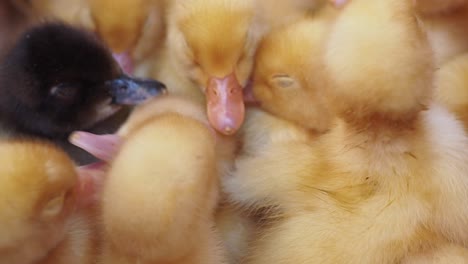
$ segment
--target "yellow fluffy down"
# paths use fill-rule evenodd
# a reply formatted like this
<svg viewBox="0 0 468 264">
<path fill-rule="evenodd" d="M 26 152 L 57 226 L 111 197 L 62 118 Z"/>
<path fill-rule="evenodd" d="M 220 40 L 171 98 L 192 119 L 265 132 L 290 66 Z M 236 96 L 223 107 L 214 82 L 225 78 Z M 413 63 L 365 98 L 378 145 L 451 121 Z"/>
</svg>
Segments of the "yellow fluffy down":
<svg viewBox="0 0 468 264">
<path fill-rule="evenodd" d="M 366 0 L 353 0 L 345 9 L 334 26 L 329 39 L 325 59 L 325 65 L 331 80 L 330 89 L 331 103 L 342 116 L 351 111 L 353 115 L 364 116 L 370 116 L 378 113 L 393 119 L 402 119 L 411 118 L 420 110 L 424 108 L 431 96 L 433 67 L 430 47 L 418 24 L 410 1 L 377 1 L 370 6 Z"/>
</svg>

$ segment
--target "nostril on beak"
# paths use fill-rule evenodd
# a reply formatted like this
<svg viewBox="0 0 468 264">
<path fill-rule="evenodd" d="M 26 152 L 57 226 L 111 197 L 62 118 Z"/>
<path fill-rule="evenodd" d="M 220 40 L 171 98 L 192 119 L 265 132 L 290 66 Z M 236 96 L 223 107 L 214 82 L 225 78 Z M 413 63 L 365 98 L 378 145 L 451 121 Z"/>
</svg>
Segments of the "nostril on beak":
<svg viewBox="0 0 468 264">
<path fill-rule="evenodd" d="M 117 104 L 126 105 L 137 105 L 145 101 L 150 98 L 159 96 L 168 93 L 166 85 L 156 80 L 152 79 L 147 79 L 131 78 L 124 75 L 116 79 L 108 82 L 109 91 L 113 99 L 113 103 Z"/>
</svg>

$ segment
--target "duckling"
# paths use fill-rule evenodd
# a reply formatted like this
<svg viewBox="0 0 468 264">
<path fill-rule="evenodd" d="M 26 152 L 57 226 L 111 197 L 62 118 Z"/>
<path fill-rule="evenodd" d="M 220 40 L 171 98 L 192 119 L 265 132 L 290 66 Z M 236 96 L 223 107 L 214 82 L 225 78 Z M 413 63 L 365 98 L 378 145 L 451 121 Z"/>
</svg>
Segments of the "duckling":
<svg viewBox="0 0 468 264">
<path fill-rule="evenodd" d="M 413 263 L 426 260 L 436 263 L 440 260 L 460 260 L 467 263 L 468 229 L 466 223 L 468 211 L 465 205 L 468 198 L 468 138 L 461 123 L 446 109 L 437 105 L 431 98 L 434 70 L 431 47 L 416 18 L 414 7 L 409 1 L 353 0 L 346 4 L 333 25 L 326 43 L 323 61 L 327 81 L 323 88 L 335 117 L 328 132 L 299 148 L 292 146 L 284 159 L 270 164 L 270 196 L 266 196 L 265 201 L 283 195 L 274 201 L 281 205 L 281 215 L 255 241 L 245 264 L 280 263 Z"/>
<path fill-rule="evenodd" d="M 180 1 L 173 1 L 168 8 L 168 29 L 165 55 L 163 60 L 165 67 L 159 67 L 154 74 L 155 78 L 167 84 L 172 93 L 186 96 L 202 104 L 206 104 L 208 118 L 213 127 L 222 134 L 231 135 L 238 131 L 244 119 L 244 113 L 245 109 L 242 91 L 250 76 L 253 63 L 253 56 L 258 42 L 264 31 L 256 16 L 256 5 L 254 0 L 184 0 Z"/>
<path fill-rule="evenodd" d="M 155 68 L 154 77 L 166 83 L 171 93 L 188 98 L 200 105 L 205 105 L 211 125 L 222 135 L 218 135 L 219 142 L 217 152 L 220 158 L 221 167 L 219 175 L 224 175 L 231 167 L 238 141 L 232 136 L 242 124 L 244 116 L 244 108 L 242 88 L 248 81 L 253 61 L 253 55 L 257 43 L 263 31 L 255 19 L 255 2 L 250 0 L 185 0 L 168 3 L 168 29 L 166 43 L 159 66 Z M 249 222 L 245 220 L 246 226 L 220 222 L 223 240 L 226 245 L 230 261 L 235 261 L 241 255 L 236 249 L 238 242 L 242 244 L 246 239 L 243 235 L 244 229 L 250 229 Z M 224 212 L 224 208 L 220 208 L 216 214 L 232 214 L 236 217 L 242 217 L 231 211 Z M 229 238 L 237 236 L 230 231 L 242 235 L 238 236 L 239 240 Z M 225 36 L 220 39 L 219 34 Z"/>
<path fill-rule="evenodd" d="M 51 140 L 60 144 L 67 145 L 67 138 L 72 131 L 88 129 L 114 115 L 122 108 L 118 105 L 133 105 L 138 104 L 150 97 L 165 93 L 166 89 L 163 83 L 153 80 L 130 78 L 123 73 L 108 50 L 100 41 L 87 31 L 60 23 L 51 22 L 38 25 L 27 29 L 19 38 L 15 44 L 7 53 L 0 65 L 0 117 L 2 128 L 2 133 L 6 136 L 21 136 L 36 137 Z"/>
<path fill-rule="evenodd" d="M 170 97 L 136 107 L 131 116 L 116 134 L 98 135 L 81 131 L 73 133 L 69 140 L 77 146 L 86 150 L 106 163 L 112 163 L 126 137 L 131 135 L 133 129 L 142 126 L 155 115 L 161 115 L 167 112 L 172 112 L 187 116 L 209 124 L 203 111 L 200 111 L 200 105 L 186 99 L 182 99 L 178 96 Z M 220 234 L 228 263 L 238 263 L 245 254 L 251 236 L 255 231 L 255 223 L 241 210 L 227 200 L 224 193 L 220 193 L 220 201 L 215 213 L 215 225 Z M 216 149 L 217 157 L 217 177 L 222 179 L 221 175 L 226 175 L 231 168 L 237 146 L 237 141 L 231 137 L 224 136 L 213 131 L 217 139 Z M 93 164 L 91 173 L 87 168 L 83 168 L 85 173 L 95 174 L 96 172 Z M 106 166 L 99 165 L 98 172 L 106 169 Z"/>
<path fill-rule="evenodd" d="M 135 263 L 137 255 L 140 263 L 226 263 L 221 241 L 215 228 L 214 215 L 218 204 L 219 190 L 217 142 L 216 133 L 210 127 L 202 106 L 184 98 L 165 96 L 150 101 L 136 108 L 127 121 L 115 135 L 95 135 L 79 132 L 72 136 L 71 141 L 94 153 L 101 148 L 97 155 L 111 163 L 103 188 L 102 199 L 102 216 L 104 245 L 100 263 Z M 103 149 L 114 153 L 103 155 Z M 184 151 L 179 151 L 182 145 Z M 129 213 L 134 216 L 128 218 Z"/>
<path fill-rule="evenodd" d="M 247 108 L 245 123 L 239 134 L 241 145 L 239 153 L 235 158 L 234 169 L 221 179 L 228 203 L 240 208 L 242 213 L 230 217 L 230 221 L 237 221 L 243 228 L 233 229 L 233 224 L 227 221 L 225 230 L 231 230 L 223 237 L 238 248 L 234 260 L 243 259 L 249 253 L 251 241 L 255 241 L 258 233 L 262 233 L 269 221 L 279 214 L 279 202 L 288 197 L 289 192 L 295 188 L 295 181 L 287 177 L 271 177 L 272 173 L 277 175 L 279 171 L 293 173 L 297 167 L 291 159 L 291 155 L 309 141 L 313 141 L 329 129 L 331 114 L 320 91 L 323 84 L 321 77 L 322 67 L 320 60 L 326 33 L 333 17 L 315 16 L 308 17 L 267 34 L 260 43 L 255 58 L 255 65 L 252 77 L 252 86 L 245 88 L 252 93 L 252 97 L 260 106 Z M 300 165 L 301 155 L 297 155 L 293 160 Z M 220 227 L 224 223 L 221 216 Z M 297 107 L 290 105 L 293 101 Z M 309 122 L 314 118 L 317 122 Z"/>
<path fill-rule="evenodd" d="M 121 62 L 125 71 L 129 74 L 136 74 L 139 76 L 148 76 L 151 68 L 151 61 L 156 61 L 159 49 L 163 46 L 166 26 L 165 19 L 165 12 L 166 0 L 140 0 L 136 1 L 122 0 L 117 1 L 101 0 L 88 0 L 90 10 L 95 26 L 95 31 L 109 46 L 114 53 L 117 60 Z M 107 11 L 112 9 L 112 13 Z"/>
<path fill-rule="evenodd" d="M 81 180 L 76 172 L 74 164 L 66 154 L 58 148 L 46 142 L 33 140 L 0 141 L 0 159 L 3 165 L 0 169 L 0 234 L 0 263 L 5 264 L 66 264 L 89 264 L 94 263 L 97 242 L 92 207 L 87 200 L 90 193 L 83 189 Z"/>
</svg>

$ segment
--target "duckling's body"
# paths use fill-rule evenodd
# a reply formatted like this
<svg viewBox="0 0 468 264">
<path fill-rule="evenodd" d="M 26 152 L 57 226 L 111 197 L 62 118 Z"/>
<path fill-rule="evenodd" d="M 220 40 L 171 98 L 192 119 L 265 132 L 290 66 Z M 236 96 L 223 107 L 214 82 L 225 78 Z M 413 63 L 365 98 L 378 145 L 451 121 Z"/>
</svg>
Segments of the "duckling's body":
<svg viewBox="0 0 468 264">
<path fill-rule="evenodd" d="M 290 185 L 295 184 L 293 190 L 285 194 L 284 185 L 277 189 L 277 193 L 284 193 L 280 200 L 281 210 L 272 227 L 265 230 L 252 247 L 248 263 L 291 263 L 317 262 L 322 263 L 394 263 L 407 258 L 413 259 L 412 254 L 437 255 L 438 247 L 460 247 L 458 258 L 466 256 L 466 249 L 462 246 L 466 238 L 461 212 L 455 208 L 461 205 L 464 198 L 459 198 L 466 186 L 461 176 L 456 180 L 460 187 L 453 191 L 452 178 L 443 184 L 440 179 L 445 179 L 446 175 L 464 175 L 463 163 L 457 163 L 455 172 L 443 166 L 454 166 L 454 162 L 443 159 L 437 161 L 425 159 L 433 154 L 426 147 L 434 142 L 418 142 L 417 138 L 423 135 L 418 129 L 407 133 L 412 135 L 407 141 L 397 141 L 396 145 L 386 146 L 384 140 L 377 142 L 363 135 L 350 136 L 350 130 L 345 124 L 341 123 L 328 134 L 322 135 L 316 145 L 302 145 L 302 153 L 299 148 L 289 149 L 289 157 L 300 157 L 288 160 L 292 164 L 287 171 L 279 171 L 280 175 L 271 176 L 277 178 L 291 176 Z M 449 148 L 466 143 L 465 133 L 454 134 L 449 130 L 437 131 L 442 123 L 445 127 L 460 131 L 461 125 L 444 109 L 436 109 L 423 118 L 427 120 L 429 115 L 435 118 L 427 129 L 438 132 L 427 136 L 433 139 L 450 131 L 452 140 Z M 429 162 L 441 170 L 441 176 L 435 176 L 430 181 L 425 177 L 433 167 L 427 168 Z M 385 167 L 386 161 L 401 159 L 408 162 L 404 165 Z M 441 156 L 455 155 L 463 158 L 463 149 L 455 154 L 441 153 L 438 145 L 434 150 Z M 387 151 L 392 153 L 382 157 L 382 151 Z M 447 118 L 448 122 L 440 123 L 441 118 Z M 382 160 L 379 164 L 374 157 L 378 157 Z M 382 173 L 383 168 L 391 172 Z M 421 162 L 420 168 L 414 163 Z M 279 247 L 287 250 L 277 251 Z M 451 244 L 452 240 L 460 244 Z M 450 203 L 452 208 L 445 207 Z M 379 182 L 379 177 L 385 178 Z"/>
<path fill-rule="evenodd" d="M 225 200 L 221 201 L 216 212 L 215 217 L 216 228 L 220 234 L 222 245 L 224 247 L 227 261 L 227 263 L 241 263 L 248 251 L 252 239 L 257 231 L 257 224 L 256 219 L 226 198 L 226 194 L 222 194 Z"/>
</svg>

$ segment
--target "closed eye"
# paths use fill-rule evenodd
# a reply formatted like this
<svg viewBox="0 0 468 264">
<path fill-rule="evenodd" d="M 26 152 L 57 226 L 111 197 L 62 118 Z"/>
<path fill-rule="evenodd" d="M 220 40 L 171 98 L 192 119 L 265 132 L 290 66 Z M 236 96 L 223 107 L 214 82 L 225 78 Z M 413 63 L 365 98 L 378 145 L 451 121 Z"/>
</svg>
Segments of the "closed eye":
<svg viewBox="0 0 468 264">
<path fill-rule="evenodd" d="M 295 80 L 288 75 L 286 74 L 277 74 L 272 77 L 272 81 L 275 86 L 278 86 L 282 88 L 288 88 L 294 85 L 295 81 Z"/>
</svg>

